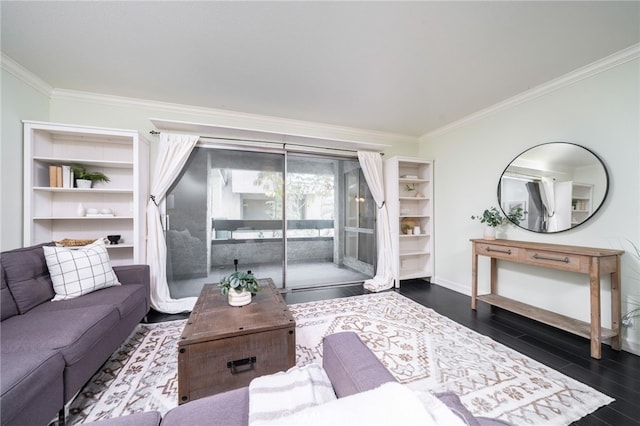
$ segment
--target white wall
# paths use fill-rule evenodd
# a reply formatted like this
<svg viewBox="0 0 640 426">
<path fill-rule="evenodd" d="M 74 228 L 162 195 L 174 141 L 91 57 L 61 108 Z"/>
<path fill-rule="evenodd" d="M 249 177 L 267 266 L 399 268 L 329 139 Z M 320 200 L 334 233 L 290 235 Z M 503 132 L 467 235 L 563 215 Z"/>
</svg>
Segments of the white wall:
<svg viewBox="0 0 640 426">
<path fill-rule="evenodd" d="M 27 119 L 48 121 L 49 107 L 49 98 L 46 94 L 7 71 L 3 67 L 1 77 L 1 121 L 0 172 L 0 251 L 22 246 L 23 166 L 23 136 L 21 120 Z"/>
<path fill-rule="evenodd" d="M 605 203 L 595 217 L 575 229 L 555 234 L 539 234 L 512 227 L 507 228 L 507 239 L 610 248 L 629 248 L 627 239 L 640 245 L 640 61 L 636 59 L 523 103 L 496 111 L 446 131 L 421 138 L 420 157 L 435 160 L 434 194 L 435 200 L 435 283 L 470 295 L 471 273 L 471 246 L 469 239 L 482 237 L 482 225 L 469 217 L 492 205 L 497 206 L 497 184 L 503 170 L 511 160 L 523 151 L 537 144 L 555 141 L 573 142 L 591 149 L 605 162 L 610 178 L 610 189 Z M 589 320 L 589 299 L 588 278 L 583 275 L 505 262 L 501 262 L 498 280 L 501 294 L 585 321 Z M 623 257 L 623 302 L 627 294 L 640 294 L 637 260 L 627 253 Z M 610 282 L 606 278 L 603 282 L 603 324 L 610 325 Z M 481 258 L 479 281 L 482 292 L 488 292 L 488 260 Z"/>
</svg>

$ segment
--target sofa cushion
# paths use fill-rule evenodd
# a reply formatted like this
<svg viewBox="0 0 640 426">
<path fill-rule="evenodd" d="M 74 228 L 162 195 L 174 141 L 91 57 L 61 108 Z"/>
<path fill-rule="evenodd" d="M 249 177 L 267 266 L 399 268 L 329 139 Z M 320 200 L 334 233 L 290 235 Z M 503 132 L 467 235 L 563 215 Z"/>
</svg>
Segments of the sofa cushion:
<svg viewBox="0 0 640 426">
<path fill-rule="evenodd" d="M 83 423 L 86 426 L 94 425 L 95 426 L 156 426 L 160 425 L 161 419 L 161 414 L 156 411 L 151 411 L 147 412 L 142 412 L 124 416 L 101 420 L 95 422 Z"/>
<path fill-rule="evenodd" d="M 28 317 L 17 316 L 8 319 L 0 323 L 0 344 L 3 355 L 7 352 L 23 352 L 56 349 L 62 353 L 67 366 L 74 364 L 82 358 L 117 325 L 120 317 L 116 308 L 112 306 L 96 306 L 89 309 L 85 308 L 65 309 L 54 311 L 34 311 L 29 313 Z"/>
<path fill-rule="evenodd" d="M 249 391 L 248 386 L 195 400 L 179 406 L 169 411 L 163 418 L 161 426 L 182 426 L 205 425 L 213 424 L 216 425 L 232 425 L 241 426 L 248 425 L 249 399 Z"/>
<path fill-rule="evenodd" d="M 44 247 L 44 253 L 55 293 L 54 301 L 70 299 L 104 288 L 120 284 L 111 266 L 109 256 L 103 240 L 99 239 L 89 245 L 76 249 L 72 249 L 61 247 Z"/>
<path fill-rule="evenodd" d="M 145 304 L 145 297 L 146 289 L 144 285 L 130 284 L 126 285 L 108 287 L 76 298 L 48 303 L 44 303 L 34 308 L 33 312 L 40 312 L 64 310 L 82 308 L 89 308 L 102 305 L 115 307 L 118 311 L 121 319 L 127 316 L 140 306 Z"/>
<path fill-rule="evenodd" d="M 0 321 L 5 319 L 19 314 L 18 309 L 15 301 L 3 277 L 1 281 L 0 294 Z"/>
<path fill-rule="evenodd" d="M 42 303 L 50 300 L 54 295 L 53 288 L 46 262 L 44 257 L 43 246 L 51 245 L 51 243 L 45 244 L 7 251 L 0 254 L 3 272 L 6 282 L 16 303 L 19 313 L 24 314 L 34 307 Z"/>
<path fill-rule="evenodd" d="M 336 395 L 340 398 L 375 388 L 387 382 L 396 382 L 395 378 L 368 347 L 362 341 L 355 332 L 340 332 L 323 337 L 323 366 L 333 385 Z"/>
<path fill-rule="evenodd" d="M 1 425 L 18 424 L 27 424 L 31 421 L 36 421 L 34 411 L 41 411 L 39 422 L 47 422 L 63 404 L 63 371 L 65 367 L 63 357 L 59 352 L 51 350 L 39 351 L 4 353 L 0 356 L 1 421 Z"/>
</svg>

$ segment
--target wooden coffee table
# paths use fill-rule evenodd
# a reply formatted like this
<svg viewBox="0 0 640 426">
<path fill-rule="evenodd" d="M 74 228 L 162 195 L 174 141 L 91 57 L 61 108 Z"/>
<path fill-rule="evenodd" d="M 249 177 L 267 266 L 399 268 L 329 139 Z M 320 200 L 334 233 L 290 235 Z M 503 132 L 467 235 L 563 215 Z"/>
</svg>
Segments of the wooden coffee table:
<svg viewBox="0 0 640 426">
<path fill-rule="evenodd" d="M 215 284 L 205 285 L 185 326 L 178 345 L 178 403 L 182 404 L 200 398 L 222 392 L 247 386 L 253 378 L 263 375 L 285 370 L 295 365 L 295 321 L 282 297 L 271 279 L 258 279 L 262 290 L 256 294 L 250 304 L 242 307 L 233 307 L 228 304 L 227 297 L 221 295 L 219 287 Z"/>
</svg>

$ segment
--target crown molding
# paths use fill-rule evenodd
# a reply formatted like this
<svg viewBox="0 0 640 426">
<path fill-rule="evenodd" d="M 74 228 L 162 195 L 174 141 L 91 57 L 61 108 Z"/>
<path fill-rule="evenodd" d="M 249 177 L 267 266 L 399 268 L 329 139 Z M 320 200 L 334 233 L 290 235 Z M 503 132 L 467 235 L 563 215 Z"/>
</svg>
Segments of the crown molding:
<svg viewBox="0 0 640 426">
<path fill-rule="evenodd" d="M 320 123 L 247 113 L 224 110 L 157 101 L 62 89 L 53 89 L 51 99 L 56 100 L 90 103 L 113 107 L 136 108 L 157 114 L 186 115 L 202 118 L 204 123 L 209 125 L 258 132 L 287 134 L 293 136 L 309 137 L 376 144 L 387 147 L 394 143 L 411 143 L 417 145 L 419 141 L 417 137 Z M 156 117 L 154 120 L 163 121 Z"/>
<path fill-rule="evenodd" d="M 0 51 L 1 58 L 0 67 L 4 70 L 25 83 L 44 95 L 50 97 L 54 88 L 36 75 L 19 64 L 5 54 Z"/>
<path fill-rule="evenodd" d="M 640 58 L 640 43 L 638 43 L 588 65 L 577 69 L 558 78 L 554 79 L 486 108 L 471 114 L 461 119 L 423 135 L 419 139 L 421 140 L 442 135 L 473 122 L 537 98 L 546 95 L 580 81 L 586 79 L 633 60 Z"/>
</svg>

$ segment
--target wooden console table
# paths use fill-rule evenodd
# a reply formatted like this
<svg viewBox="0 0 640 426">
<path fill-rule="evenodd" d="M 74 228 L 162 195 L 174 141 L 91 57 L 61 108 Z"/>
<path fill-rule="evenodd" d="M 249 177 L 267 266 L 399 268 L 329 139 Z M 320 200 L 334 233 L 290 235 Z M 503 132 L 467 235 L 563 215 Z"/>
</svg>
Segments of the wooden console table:
<svg viewBox="0 0 640 426">
<path fill-rule="evenodd" d="M 590 339 L 591 358 L 601 359 L 601 339 L 611 337 L 611 347 L 615 350 L 621 350 L 620 329 L 621 307 L 620 282 L 620 261 L 623 250 L 604 249 L 497 239 L 496 240 L 472 239 L 472 295 L 471 308 L 476 311 L 478 299 L 487 303 L 561 329 Z M 497 259 L 587 274 L 590 280 L 590 322 L 588 323 L 523 303 L 497 294 Z M 601 324 L 601 302 L 600 275 L 611 274 L 611 329 L 603 328 Z M 490 294 L 478 295 L 478 255 L 490 257 L 491 289 Z"/>
</svg>

